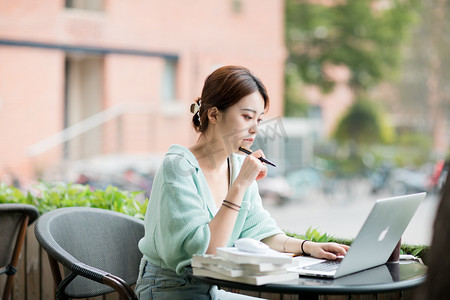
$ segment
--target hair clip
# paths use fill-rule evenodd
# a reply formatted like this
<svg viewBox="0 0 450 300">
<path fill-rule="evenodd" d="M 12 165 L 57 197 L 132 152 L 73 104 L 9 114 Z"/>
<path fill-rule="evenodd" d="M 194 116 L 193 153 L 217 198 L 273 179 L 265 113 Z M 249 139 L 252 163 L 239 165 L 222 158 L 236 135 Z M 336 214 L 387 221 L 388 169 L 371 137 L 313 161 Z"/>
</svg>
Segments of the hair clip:
<svg viewBox="0 0 450 300">
<path fill-rule="evenodd" d="M 199 112 L 200 110 L 200 105 L 196 102 L 195 102 L 191 104 L 190 109 L 191 113 L 195 114 Z"/>
<path fill-rule="evenodd" d="M 192 103 L 190 109 L 191 113 L 196 114 L 197 114 L 197 116 L 200 126 L 202 125 L 201 122 L 200 116 L 201 100 L 197 100 L 199 101 L 197 102 Z"/>
</svg>

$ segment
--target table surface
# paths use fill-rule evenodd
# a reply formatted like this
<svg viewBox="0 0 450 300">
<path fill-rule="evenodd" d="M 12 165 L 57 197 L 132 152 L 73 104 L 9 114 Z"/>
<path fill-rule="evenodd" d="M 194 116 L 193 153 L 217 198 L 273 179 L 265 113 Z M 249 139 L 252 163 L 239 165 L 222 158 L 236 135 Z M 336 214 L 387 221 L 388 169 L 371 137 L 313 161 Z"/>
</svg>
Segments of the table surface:
<svg viewBox="0 0 450 300">
<path fill-rule="evenodd" d="M 373 268 L 338 278 L 334 279 L 327 279 L 299 276 L 298 280 L 275 283 L 258 286 L 239 283 L 203 277 L 193 276 L 203 282 L 229 288 L 254 291 L 275 293 L 292 294 L 317 294 L 321 295 L 340 294 L 374 294 L 411 289 L 423 283 L 426 277 L 427 267 L 420 263 L 413 261 L 402 261 L 399 263 L 389 263 Z"/>
</svg>

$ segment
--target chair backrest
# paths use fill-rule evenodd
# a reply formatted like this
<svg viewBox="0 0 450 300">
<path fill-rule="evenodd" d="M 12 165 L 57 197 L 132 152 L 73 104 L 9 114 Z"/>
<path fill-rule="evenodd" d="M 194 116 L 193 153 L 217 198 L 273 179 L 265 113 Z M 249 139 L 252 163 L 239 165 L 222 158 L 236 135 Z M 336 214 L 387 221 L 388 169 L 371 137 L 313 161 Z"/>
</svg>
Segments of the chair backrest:
<svg viewBox="0 0 450 300">
<path fill-rule="evenodd" d="M 2 299 L 8 299 L 12 288 L 14 275 L 15 275 L 17 265 L 25 238 L 28 225 L 32 224 L 37 219 L 39 215 L 37 208 L 31 205 L 8 203 L 6 204 L 0 204 L 0 274 L 5 274 L 8 276 L 5 282 Z"/>
<path fill-rule="evenodd" d="M 37 222 L 35 229 L 36 238 L 45 251 L 53 258 L 64 266 L 64 273 L 66 278 L 76 270 L 77 266 L 86 265 L 112 274 L 121 278 L 129 285 L 133 285 L 137 279 L 140 261 L 142 254 L 138 248 L 138 242 L 144 235 L 144 228 L 143 221 L 127 215 L 109 210 L 85 207 L 68 207 L 54 210 L 42 215 Z M 65 289 L 65 295 L 76 298 L 98 296 L 114 291 L 110 287 L 81 276 L 76 276 Z"/>
</svg>

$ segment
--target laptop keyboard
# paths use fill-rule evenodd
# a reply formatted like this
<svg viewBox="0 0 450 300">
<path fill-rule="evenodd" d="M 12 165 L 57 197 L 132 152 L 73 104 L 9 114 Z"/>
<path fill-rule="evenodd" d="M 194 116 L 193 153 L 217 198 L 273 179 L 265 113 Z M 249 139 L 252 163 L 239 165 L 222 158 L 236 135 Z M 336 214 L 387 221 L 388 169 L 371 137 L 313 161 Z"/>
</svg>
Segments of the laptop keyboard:
<svg viewBox="0 0 450 300">
<path fill-rule="evenodd" d="M 326 272 L 330 271 L 334 271 L 339 267 L 340 263 L 340 261 L 324 261 L 326 262 L 322 262 L 305 267 L 303 268 L 307 270 L 320 271 L 326 271 Z"/>
</svg>

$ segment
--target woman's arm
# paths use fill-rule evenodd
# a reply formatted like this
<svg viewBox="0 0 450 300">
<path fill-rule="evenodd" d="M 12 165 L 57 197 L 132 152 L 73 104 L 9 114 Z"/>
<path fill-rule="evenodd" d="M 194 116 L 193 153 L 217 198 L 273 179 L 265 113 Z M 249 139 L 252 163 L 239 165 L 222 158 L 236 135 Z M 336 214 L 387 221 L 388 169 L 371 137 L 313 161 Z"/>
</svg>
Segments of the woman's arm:
<svg viewBox="0 0 450 300">
<path fill-rule="evenodd" d="M 217 213 L 214 217 L 209 224 L 210 232 L 211 233 L 209 245 L 206 253 L 211 254 L 216 254 L 216 247 L 224 247 L 227 243 L 232 233 L 237 217 L 238 217 L 239 209 L 236 205 L 240 206 L 246 189 L 245 186 L 240 185 L 235 182 L 232 186 L 226 197 L 227 201 L 237 205 L 228 204 L 227 206 L 223 205 L 220 207 Z"/>
<path fill-rule="evenodd" d="M 289 237 L 284 234 L 277 234 L 261 240 L 268 245 L 273 249 L 281 252 L 285 252 L 298 254 L 302 254 L 302 242 L 303 244 L 303 251 L 307 254 L 315 257 L 320 258 L 331 260 L 337 259 L 337 256 L 346 254 L 350 246 L 334 243 L 318 243 L 310 241 L 306 241 Z"/>
<path fill-rule="evenodd" d="M 259 150 L 246 157 L 239 173 L 236 179 L 233 183 L 226 197 L 226 202 L 221 206 L 216 214 L 209 224 L 210 232 L 211 233 L 210 242 L 206 253 L 215 255 L 217 247 L 224 247 L 230 239 L 239 211 L 245 193 L 248 187 L 257 179 L 263 178 L 267 173 L 267 168 L 257 157 L 262 155 Z"/>
</svg>

